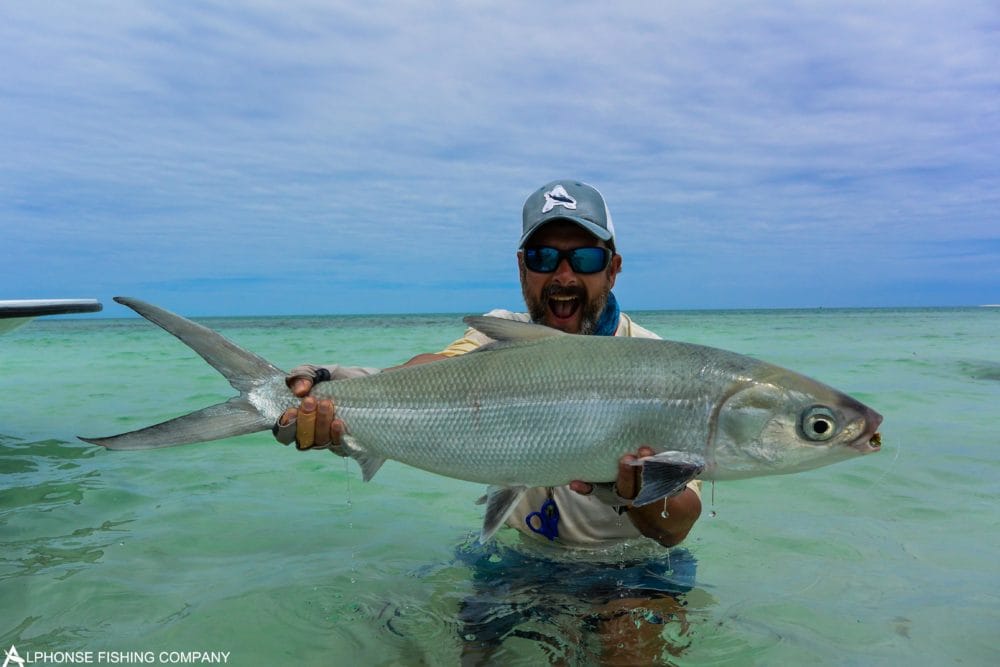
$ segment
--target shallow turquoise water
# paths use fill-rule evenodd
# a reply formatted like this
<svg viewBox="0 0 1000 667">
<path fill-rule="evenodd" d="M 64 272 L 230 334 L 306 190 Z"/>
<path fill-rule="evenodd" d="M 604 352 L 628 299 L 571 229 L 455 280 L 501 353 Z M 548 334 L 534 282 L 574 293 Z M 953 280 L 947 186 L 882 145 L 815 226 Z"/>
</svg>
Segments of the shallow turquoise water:
<svg viewBox="0 0 1000 667">
<path fill-rule="evenodd" d="M 0 644 L 26 651 L 229 651 L 229 664 L 456 664 L 460 650 L 456 610 L 471 590 L 469 570 L 454 561 L 454 550 L 479 528 L 481 487 L 389 463 L 370 484 L 362 484 L 355 466 L 323 452 L 300 453 L 277 446 L 267 434 L 150 452 L 111 453 L 75 441 L 75 435 L 107 435 L 159 421 L 229 397 L 228 383 L 178 342 L 140 319 L 39 320 L 0 339 Z M 704 489 L 705 513 L 685 545 L 698 560 L 696 585 L 662 631 L 678 664 L 996 664 L 1000 611 L 1000 511 L 1000 309 L 931 309 L 633 313 L 638 321 L 666 337 L 724 347 L 788 366 L 852 393 L 884 414 L 882 453 L 798 475 L 722 483 Z M 442 347 L 462 332 L 458 315 L 424 316 L 209 319 L 204 322 L 283 368 L 306 360 L 384 366 Z M 593 638 L 568 614 L 537 630 L 551 641 L 512 640 L 495 664 L 536 664 L 562 653 L 585 665 L 597 661 Z"/>
</svg>

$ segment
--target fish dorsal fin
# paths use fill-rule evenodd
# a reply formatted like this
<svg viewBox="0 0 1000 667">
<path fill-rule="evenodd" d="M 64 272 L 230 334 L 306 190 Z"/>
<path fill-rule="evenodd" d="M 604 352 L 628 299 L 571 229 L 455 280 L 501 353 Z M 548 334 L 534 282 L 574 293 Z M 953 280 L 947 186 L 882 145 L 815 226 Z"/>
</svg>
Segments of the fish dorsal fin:
<svg viewBox="0 0 1000 667">
<path fill-rule="evenodd" d="M 463 319 L 465 323 L 489 337 L 497 341 L 526 341 L 537 340 L 552 337 L 569 335 L 562 331 L 547 326 L 515 320 L 490 316 L 468 316 Z"/>
<path fill-rule="evenodd" d="M 486 509 L 481 534 L 479 539 L 480 543 L 486 543 L 504 523 L 526 492 L 528 487 L 522 486 L 505 487 L 497 486 L 489 486 L 486 498 Z"/>
</svg>

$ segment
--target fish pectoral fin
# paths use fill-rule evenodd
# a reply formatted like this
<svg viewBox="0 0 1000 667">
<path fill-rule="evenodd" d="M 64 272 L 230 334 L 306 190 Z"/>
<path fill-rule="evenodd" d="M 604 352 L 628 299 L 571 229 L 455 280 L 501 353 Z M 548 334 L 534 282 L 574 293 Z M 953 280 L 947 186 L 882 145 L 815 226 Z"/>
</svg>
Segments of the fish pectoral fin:
<svg viewBox="0 0 1000 667">
<path fill-rule="evenodd" d="M 525 341 L 569 335 L 562 331 L 547 326 L 526 322 L 490 316 L 468 316 L 462 319 L 466 324 L 497 341 Z"/>
<path fill-rule="evenodd" d="M 505 487 L 495 486 L 490 486 L 487 493 L 486 508 L 483 525 L 479 539 L 480 543 L 486 543 L 504 523 L 526 492 L 528 487 L 522 486 Z"/>
<path fill-rule="evenodd" d="M 631 503 L 635 506 L 642 506 L 679 493 L 687 484 L 705 469 L 705 461 L 701 456 L 679 451 L 667 451 L 636 461 L 633 465 L 641 466 L 642 483 L 639 493 Z"/>
</svg>

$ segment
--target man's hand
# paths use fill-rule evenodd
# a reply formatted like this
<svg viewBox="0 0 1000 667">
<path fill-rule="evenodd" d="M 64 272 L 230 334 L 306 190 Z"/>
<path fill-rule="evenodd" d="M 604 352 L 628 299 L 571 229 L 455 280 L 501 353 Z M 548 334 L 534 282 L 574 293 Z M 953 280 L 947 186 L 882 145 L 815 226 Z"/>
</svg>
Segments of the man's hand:
<svg viewBox="0 0 1000 667">
<path fill-rule="evenodd" d="M 345 429 L 343 421 L 336 418 L 334 402 L 329 399 L 318 400 L 308 395 L 314 384 L 309 378 L 298 377 L 290 384 L 294 395 L 303 399 L 298 408 L 293 407 L 286 410 L 279 419 L 275 431 L 275 436 L 279 441 L 287 445 L 294 441 L 299 450 L 318 448 L 323 449 L 327 448 L 341 456 L 347 455 L 342 449 L 342 439 Z"/>
<path fill-rule="evenodd" d="M 691 487 L 667 499 L 663 505 L 658 502 L 640 507 L 628 506 L 627 513 L 635 526 L 645 536 L 655 540 L 668 547 L 678 544 L 685 538 L 701 514 L 701 501 L 697 493 Z M 641 466 L 631 465 L 639 459 L 654 456 L 654 449 L 647 447 L 642 447 L 634 454 L 626 454 L 619 459 L 618 476 L 614 487 L 617 491 L 617 495 L 624 499 L 633 499 L 638 495 L 641 485 Z M 580 481 L 572 481 L 569 486 L 572 490 L 583 495 L 590 495 L 594 490 L 593 484 Z"/>
<path fill-rule="evenodd" d="M 632 499 L 637 496 L 641 485 L 641 468 L 632 464 L 640 458 L 648 457 L 656 454 L 651 447 L 641 447 L 636 454 L 625 454 L 619 461 L 618 476 L 614 487 L 621 498 L 626 499 Z M 582 495 L 590 495 L 594 490 L 594 486 L 590 483 L 579 481 L 574 481 L 569 484 L 571 489 Z"/>
<path fill-rule="evenodd" d="M 317 366 L 305 364 L 297 367 L 289 372 L 286 382 L 294 395 L 303 399 L 300 406 L 287 409 L 274 426 L 273 431 L 276 440 L 286 445 L 295 442 L 298 450 L 317 449 L 328 449 L 341 456 L 346 456 L 342 441 L 346 428 L 343 421 L 337 418 L 333 401 L 329 399 L 318 400 L 309 395 L 315 383 L 330 380 L 342 380 L 369 376 L 381 371 L 374 368 L 349 367 L 336 365 L 328 366 Z M 446 358 L 437 354 L 421 354 L 408 361 L 404 366 L 426 363 Z"/>
</svg>

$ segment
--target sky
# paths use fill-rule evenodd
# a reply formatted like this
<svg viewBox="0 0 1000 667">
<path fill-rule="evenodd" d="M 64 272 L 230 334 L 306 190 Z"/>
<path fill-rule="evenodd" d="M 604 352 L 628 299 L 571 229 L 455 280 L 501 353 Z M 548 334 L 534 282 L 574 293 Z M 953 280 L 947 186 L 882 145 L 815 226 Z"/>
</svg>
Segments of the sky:
<svg viewBox="0 0 1000 667">
<path fill-rule="evenodd" d="M 131 295 L 192 316 L 485 311 L 497 307 L 523 310 L 515 259 L 523 199 L 542 184 L 561 177 L 584 180 L 603 192 L 615 222 L 624 266 L 615 290 L 624 310 L 975 305 L 1000 303 L 1000 6 L 994 0 L 941 2 L 637 2 L 248 0 L 241 2 L 4 0 L 0 16 L 0 298 L 99 298 L 108 316 L 128 313 L 110 298 Z"/>
</svg>

